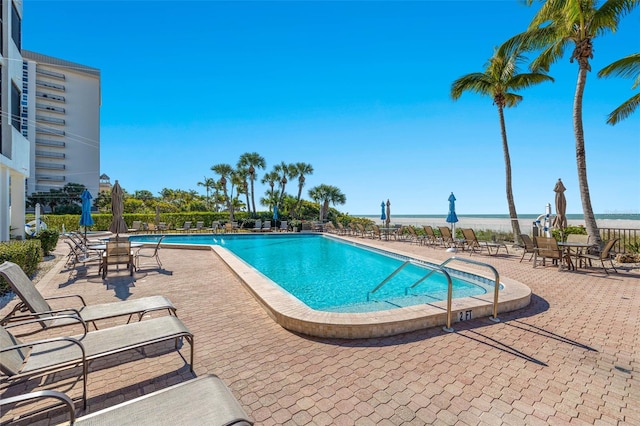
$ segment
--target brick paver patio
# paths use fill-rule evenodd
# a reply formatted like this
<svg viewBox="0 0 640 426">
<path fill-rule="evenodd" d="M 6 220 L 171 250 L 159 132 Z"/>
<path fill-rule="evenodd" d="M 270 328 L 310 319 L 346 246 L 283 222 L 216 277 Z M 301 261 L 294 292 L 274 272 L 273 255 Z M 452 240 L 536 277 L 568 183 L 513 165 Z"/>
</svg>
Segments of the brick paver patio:
<svg viewBox="0 0 640 426">
<path fill-rule="evenodd" d="M 496 267 L 502 276 L 521 281 L 533 289 L 532 304 L 524 310 L 500 315 L 500 324 L 482 318 L 454 324 L 455 334 L 436 328 L 391 337 L 363 340 L 320 339 L 294 334 L 278 326 L 245 289 L 239 280 L 213 252 L 201 250 L 163 249 L 160 253 L 165 270 L 140 270 L 132 279 L 124 275 L 100 280 L 96 266 L 69 271 L 59 262 L 37 286 L 44 295 L 82 294 L 89 304 L 160 294 L 169 297 L 178 308 L 178 315 L 195 335 L 195 375 L 214 373 L 221 377 L 258 425 L 396 425 L 403 424 L 480 425 L 640 424 L 640 270 L 625 270 L 608 276 L 599 270 L 560 272 L 553 266 L 533 269 L 530 262 L 519 263 L 520 255 L 472 256 Z M 89 413 L 194 377 L 189 371 L 187 344 L 178 356 L 169 345 L 159 345 L 145 357 L 136 352 L 111 357 L 92 364 L 88 382 Z M 26 410 L 19 408 L 1 414 L 3 423 L 28 424 L 55 424 L 65 420 L 62 410 L 53 410 L 38 418 L 15 419 Z M 380 241 L 379 245 L 442 261 L 452 255 L 439 248 L 430 248 L 397 241 Z M 3 397 L 40 388 L 34 380 L 1 391 Z M 81 385 L 64 386 L 57 380 L 50 383 L 77 398 Z M 61 261 L 66 252 L 61 244 L 56 253 Z M 0 316 L 6 314 L 12 303 L 0 311 Z"/>
</svg>

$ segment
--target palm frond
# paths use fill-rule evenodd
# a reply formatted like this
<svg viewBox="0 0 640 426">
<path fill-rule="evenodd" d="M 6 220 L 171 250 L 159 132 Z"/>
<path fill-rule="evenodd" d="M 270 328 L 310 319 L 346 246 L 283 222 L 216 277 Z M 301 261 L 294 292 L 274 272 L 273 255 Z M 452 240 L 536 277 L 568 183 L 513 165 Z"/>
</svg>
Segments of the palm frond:
<svg viewBox="0 0 640 426">
<path fill-rule="evenodd" d="M 513 93 L 506 93 L 502 96 L 504 96 L 505 106 L 508 107 L 512 107 L 517 105 L 523 100 L 523 96 Z"/>
<path fill-rule="evenodd" d="M 636 78 L 640 73 L 640 53 L 637 53 L 630 55 L 613 62 L 602 69 L 598 73 L 598 77 L 609 77 L 613 76 L 625 78 Z"/>
<path fill-rule="evenodd" d="M 459 99 L 463 92 L 468 91 L 484 95 L 488 95 L 492 94 L 491 86 L 492 87 L 491 81 L 485 73 L 471 73 L 459 78 L 452 83 L 450 94 L 454 100 Z"/>
<path fill-rule="evenodd" d="M 634 112 L 640 103 L 640 94 L 636 94 L 622 104 L 609 114 L 607 121 L 608 124 L 614 125 L 621 121 L 625 119 Z"/>
</svg>

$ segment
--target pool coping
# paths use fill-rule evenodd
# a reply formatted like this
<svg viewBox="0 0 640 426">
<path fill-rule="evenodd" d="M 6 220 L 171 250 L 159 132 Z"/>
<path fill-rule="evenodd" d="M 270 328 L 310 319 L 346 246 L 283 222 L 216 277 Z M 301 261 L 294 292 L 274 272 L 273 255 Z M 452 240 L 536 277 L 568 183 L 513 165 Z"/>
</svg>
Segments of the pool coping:
<svg viewBox="0 0 640 426">
<path fill-rule="evenodd" d="M 343 313 L 314 310 L 304 304 L 222 246 L 213 245 L 209 246 L 240 280 L 273 320 L 284 328 L 296 332 L 316 337 L 354 339 L 381 337 L 390 336 L 407 332 L 447 325 L 446 301 L 435 302 L 388 310 L 358 313 Z M 483 295 L 453 299 L 452 304 L 452 324 L 461 320 L 493 316 L 493 291 Z M 532 290 L 523 283 L 504 277 L 499 277 L 503 288 L 499 291 L 498 313 L 509 312 L 529 306 Z M 435 264 L 440 262 L 395 250 L 385 251 Z M 477 270 L 462 266 L 455 266 L 457 270 L 492 279 Z M 376 246 L 358 242 L 357 244 L 380 250 Z M 344 239 L 350 244 L 354 241 Z"/>
</svg>

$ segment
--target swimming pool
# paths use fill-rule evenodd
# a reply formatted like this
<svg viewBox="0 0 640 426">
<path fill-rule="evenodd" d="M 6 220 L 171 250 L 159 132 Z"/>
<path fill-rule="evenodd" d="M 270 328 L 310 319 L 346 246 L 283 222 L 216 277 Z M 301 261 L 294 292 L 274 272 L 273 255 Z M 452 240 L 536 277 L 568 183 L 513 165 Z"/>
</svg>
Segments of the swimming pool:
<svg viewBox="0 0 640 426">
<path fill-rule="evenodd" d="M 403 268 L 376 292 L 370 293 L 406 261 L 402 257 L 316 234 L 300 234 L 220 235 L 167 235 L 162 243 L 173 244 L 219 245 L 226 248 L 311 308 L 331 312 L 372 312 L 446 300 L 448 285 L 446 277 L 442 274 L 435 274 L 413 288 L 409 288 L 433 269 L 433 265 L 415 260 Z M 453 281 L 453 298 L 476 296 L 486 294 L 494 284 L 480 278 L 455 276 L 455 271 L 451 270 Z M 143 242 L 153 242 L 158 237 L 140 236 L 131 239 Z"/>
<path fill-rule="evenodd" d="M 192 250 L 197 249 L 210 250 L 226 264 L 256 301 L 277 324 L 291 331 L 316 337 L 354 339 L 382 337 L 438 326 L 447 325 L 450 318 L 455 322 L 494 315 L 494 291 L 474 296 L 459 297 L 453 301 L 449 315 L 446 301 L 425 301 L 407 306 L 390 308 L 382 310 L 370 310 L 363 306 L 347 306 L 349 312 L 342 312 L 337 308 L 325 310 L 312 309 L 278 285 L 274 281 L 229 250 L 226 240 L 236 239 L 236 234 L 195 234 L 176 235 L 169 234 L 163 241 L 163 246 L 178 249 Z M 520 282 L 501 276 L 498 308 L 498 313 L 518 310 L 530 304 L 531 289 Z M 404 252 L 397 247 L 391 249 L 376 241 L 337 236 L 315 236 L 321 238 L 340 241 L 402 260 L 414 259 L 418 262 L 434 265 L 439 263 L 414 254 Z M 463 265 L 454 275 L 470 280 L 476 284 L 483 281 L 493 288 L 494 280 Z M 298 234 L 240 234 L 239 238 L 286 238 L 290 237 L 305 238 L 312 235 Z M 144 241 L 150 245 L 158 239 L 159 235 L 139 236 L 131 236 L 131 241 Z M 277 264 L 273 247 L 269 250 L 263 250 L 271 263 Z M 387 303 L 384 299 L 380 302 L 377 292 L 369 304 Z M 325 267 L 331 269 L 336 262 L 325 262 Z M 209 238 L 204 244 L 201 240 Z M 207 285 L 203 282 L 197 285 Z"/>
</svg>

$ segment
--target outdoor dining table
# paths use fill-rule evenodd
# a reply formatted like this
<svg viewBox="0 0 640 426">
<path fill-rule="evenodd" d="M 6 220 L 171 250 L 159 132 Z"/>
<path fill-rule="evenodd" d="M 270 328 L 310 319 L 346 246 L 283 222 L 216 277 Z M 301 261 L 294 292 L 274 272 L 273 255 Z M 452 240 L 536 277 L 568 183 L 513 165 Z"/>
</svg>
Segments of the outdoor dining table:
<svg viewBox="0 0 640 426">
<path fill-rule="evenodd" d="M 88 248 L 89 249 L 98 251 L 102 251 L 106 250 L 106 243 L 101 243 L 103 244 L 91 244 L 87 246 Z M 130 245 L 131 248 L 135 248 L 142 247 L 144 244 L 141 242 L 131 242 Z"/>
<path fill-rule="evenodd" d="M 579 242 L 557 242 L 558 246 L 563 250 L 564 254 L 571 256 L 572 252 L 571 248 L 573 251 L 574 257 L 575 255 L 574 269 L 578 269 L 579 259 L 580 255 L 587 249 L 596 246 L 594 244 Z"/>
</svg>

